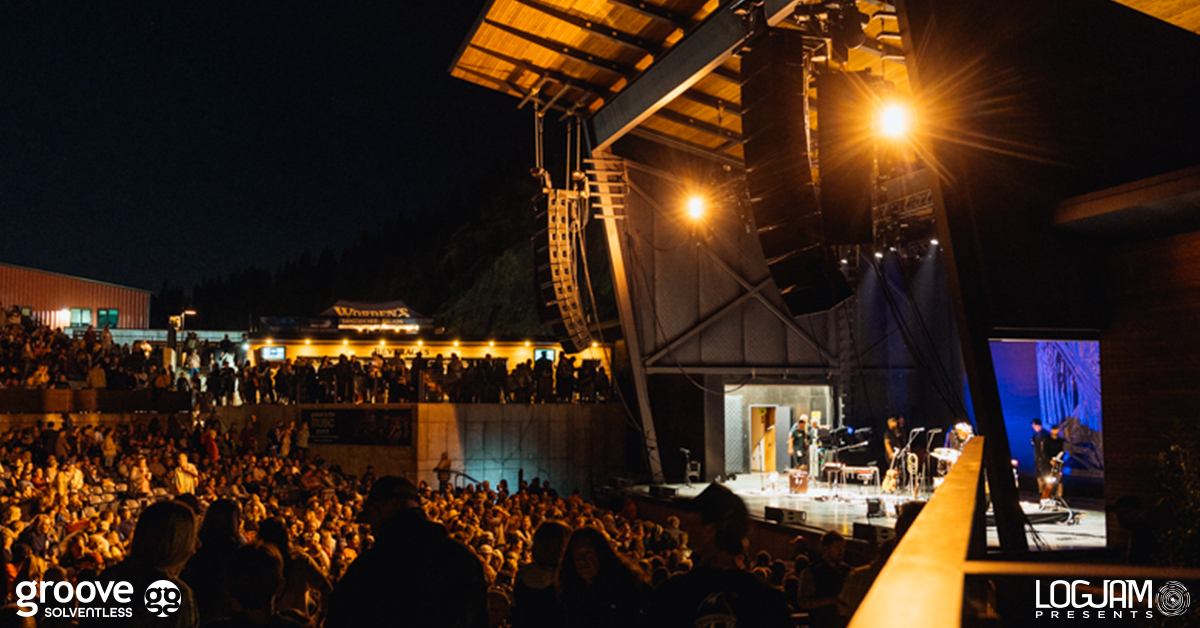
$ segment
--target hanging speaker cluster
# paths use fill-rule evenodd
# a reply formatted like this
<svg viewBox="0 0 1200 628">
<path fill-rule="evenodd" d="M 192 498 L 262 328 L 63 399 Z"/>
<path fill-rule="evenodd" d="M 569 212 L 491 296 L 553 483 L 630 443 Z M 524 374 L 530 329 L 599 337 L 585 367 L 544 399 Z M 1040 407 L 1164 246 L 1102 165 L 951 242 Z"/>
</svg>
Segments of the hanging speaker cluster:
<svg viewBox="0 0 1200 628">
<path fill-rule="evenodd" d="M 544 205 L 539 205 L 536 216 L 537 228 L 533 239 L 539 315 L 542 322 L 551 326 L 565 352 L 576 353 L 589 347 L 592 341 L 582 304 L 574 251 L 577 230 L 580 226 L 577 205 L 584 202 L 574 191 L 552 189 L 547 192 Z"/>
<path fill-rule="evenodd" d="M 827 310 L 851 296 L 852 291 L 826 238 L 826 222 L 830 217 L 823 209 L 810 160 L 808 130 L 805 113 L 807 81 L 804 65 L 805 59 L 804 38 L 799 31 L 771 29 L 758 38 L 742 58 L 742 94 L 744 149 L 748 189 L 753 202 L 753 211 L 759 239 L 770 271 L 785 303 L 794 316 Z"/>
</svg>

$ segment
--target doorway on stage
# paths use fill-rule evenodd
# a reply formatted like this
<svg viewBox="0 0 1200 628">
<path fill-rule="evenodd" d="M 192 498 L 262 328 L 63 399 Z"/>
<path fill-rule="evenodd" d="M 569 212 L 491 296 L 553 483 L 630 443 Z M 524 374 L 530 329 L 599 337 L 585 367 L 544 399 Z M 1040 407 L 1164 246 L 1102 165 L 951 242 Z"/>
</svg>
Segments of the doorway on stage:
<svg viewBox="0 0 1200 628">
<path fill-rule="evenodd" d="M 807 420 L 809 427 L 824 430 L 830 429 L 831 390 L 829 386 L 819 385 L 808 386 L 787 384 L 758 384 L 741 386 L 725 386 L 725 474 L 785 472 L 791 467 L 792 458 L 788 443 L 793 427 L 801 417 Z M 808 460 L 817 460 L 815 437 L 808 456 Z"/>
</svg>

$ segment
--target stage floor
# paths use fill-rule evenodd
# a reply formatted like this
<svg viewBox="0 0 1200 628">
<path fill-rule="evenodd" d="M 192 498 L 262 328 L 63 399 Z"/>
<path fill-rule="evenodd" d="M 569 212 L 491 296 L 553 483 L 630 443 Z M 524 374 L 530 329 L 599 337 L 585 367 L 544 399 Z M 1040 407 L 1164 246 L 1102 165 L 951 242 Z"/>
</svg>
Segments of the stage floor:
<svg viewBox="0 0 1200 628">
<path fill-rule="evenodd" d="M 807 512 L 805 527 L 837 531 L 848 537 L 852 536 L 855 522 L 891 528 L 895 526 L 896 508 L 911 498 L 879 492 L 874 486 L 854 483 L 840 486 L 835 492 L 824 482 L 811 483 L 807 495 L 793 495 L 787 492 L 786 477 L 774 488 L 769 483 L 768 473 L 739 474 L 738 479 L 724 483 L 744 500 L 752 517 L 763 518 L 767 506 Z M 1073 510 L 1078 516 L 1076 524 L 1041 523 L 1033 526 L 1043 541 L 1045 550 L 1096 549 L 1106 547 L 1105 514 L 1099 505 L 1087 504 L 1097 510 L 1082 508 L 1082 504 L 1072 503 Z M 692 497 L 698 494 L 707 484 L 695 484 L 690 487 L 680 484 L 668 484 L 679 496 Z M 885 507 L 886 517 L 867 517 L 867 499 L 878 497 Z M 988 546 L 999 547 L 995 528 L 988 528 Z M 638 485 L 630 489 L 639 494 L 649 495 L 649 485 Z M 1038 505 L 1024 502 L 1023 507 L 1031 514 L 1039 510 Z"/>
</svg>

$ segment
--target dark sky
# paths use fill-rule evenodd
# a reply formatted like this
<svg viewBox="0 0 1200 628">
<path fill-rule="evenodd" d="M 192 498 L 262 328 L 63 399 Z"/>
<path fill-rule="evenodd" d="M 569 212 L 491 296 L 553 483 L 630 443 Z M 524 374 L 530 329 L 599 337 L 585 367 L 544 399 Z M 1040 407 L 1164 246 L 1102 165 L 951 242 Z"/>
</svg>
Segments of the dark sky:
<svg viewBox="0 0 1200 628">
<path fill-rule="evenodd" d="M 485 0 L 434 2 L 342 0 L 337 2 L 228 0 L 195 2 L 18 0 L 0 5 L 0 261 L 156 289 L 167 279 L 177 286 L 253 264 L 275 264 L 306 250 L 339 249 L 399 212 L 441 211 L 486 169 L 500 160 L 532 160 L 530 112 L 516 110 L 517 100 L 448 76 L 447 68 Z"/>
</svg>

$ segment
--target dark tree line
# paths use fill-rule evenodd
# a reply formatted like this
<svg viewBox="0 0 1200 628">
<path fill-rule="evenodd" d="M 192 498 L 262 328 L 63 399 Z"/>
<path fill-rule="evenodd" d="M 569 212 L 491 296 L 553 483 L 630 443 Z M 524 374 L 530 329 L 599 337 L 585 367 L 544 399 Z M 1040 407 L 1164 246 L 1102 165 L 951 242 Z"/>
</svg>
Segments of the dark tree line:
<svg viewBox="0 0 1200 628">
<path fill-rule="evenodd" d="M 251 266 L 230 274 L 206 279 L 187 290 L 165 285 L 153 301 L 152 325 L 165 327 L 168 316 L 190 306 L 199 313 L 187 321 L 193 329 L 248 329 L 262 316 L 308 316 L 318 314 L 339 299 L 370 301 L 400 299 L 422 314 L 433 317 L 452 334 L 545 335 L 536 314 L 531 241 L 533 230 L 532 200 L 537 193 L 537 182 L 515 165 L 492 170 L 438 212 L 400 213 L 380 227 L 363 233 L 357 242 L 338 253 L 326 248 L 315 256 L 307 252 L 272 268 Z M 607 267 L 599 264 L 592 273 L 607 277 Z"/>
</svg>

